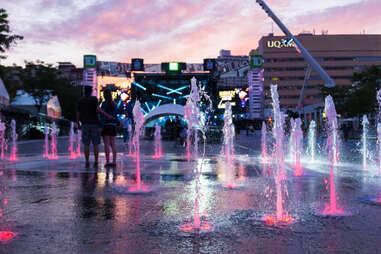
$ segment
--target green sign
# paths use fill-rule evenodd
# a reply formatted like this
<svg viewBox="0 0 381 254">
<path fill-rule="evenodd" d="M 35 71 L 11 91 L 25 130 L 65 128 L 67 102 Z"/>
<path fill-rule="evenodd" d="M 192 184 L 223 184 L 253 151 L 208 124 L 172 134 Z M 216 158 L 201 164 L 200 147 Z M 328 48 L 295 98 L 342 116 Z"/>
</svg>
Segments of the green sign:
<svg viewBox="0 0 381 254">
<path fill-rule="evenodd" d="M 262 69 L 263 67 L 263 56 L 261 55 L 251 55 L 250 58 L 250 67 L 253 68 L 257 68 Z"/>
<path fill-rule="evenodd" d="M 179 69 L 179 63 L 177 62 L 170 62 L 169 65 L 169 71 L 178 71 Z"/>
<path fill-rule="evenodd" d="M 84 67 L 85 69 L 92 68 L 96 68 L 96 56 L 94 55 L 84 55 Z"/>
</svg>

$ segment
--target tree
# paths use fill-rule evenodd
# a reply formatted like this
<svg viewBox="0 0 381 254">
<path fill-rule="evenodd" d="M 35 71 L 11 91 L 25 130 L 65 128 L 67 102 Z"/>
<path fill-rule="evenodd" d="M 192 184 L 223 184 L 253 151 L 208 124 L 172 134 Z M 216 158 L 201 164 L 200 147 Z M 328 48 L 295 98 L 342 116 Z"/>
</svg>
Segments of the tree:
<svg viewBox="0 0 381 254">
<path fill-rule="evenodd" d="M 60 72 L 50 64 L 45 63 L 37 60 L 36 63 L 30 62 L 26 62 L 26 66 L 22 74 L 23 90 L 33 97 L 38 112 L 40 112 L 43 105 L 54 95 L 58 96 L 62 112 L 62 116 L 70 120 L 75 120 L 76 104 L 81 94 L 81 90 L 80 87 L 73 86 L 67 78 L 60 77 Z"/>
<path fill-rule="evenodd" d="M 40 112 L 43 104 L 47 103 L 53 93 L 54 85 L 57 79 L 57 70 L 50 65 L 39 61 L 37 61 L 37 64 L 30 62 L 26 62 L 25 68 L 22 73 L 21 77 L 23 84 L 23 90 L 31 96 L 33 97 L 38 112 Z"/>
<path fill-rule="evenodd" d="M 376 96 L 378 91 L 381 87 L 381 66 L 371 66 L 360 72 L 355 72 L 352 79 L 353 85 L 348 89 L 344 105 L 345 105 L 345 111 L 347 116 L 352 117 L 357 116 L 361 116 L 365 114 L 370 114 L 374 113 L 378 111 L 378 102 Z"/>
<path fill-rule="evenodd" d="M 12 43 L 16 43 L 17 40 L 22 40 L 23 36 L 11 34 L 11 31 L 9 26 L 8 15 L 5 9 L 0 8 L 0 53 L 5 53 L 5 51 L 9 49 L 12 44 Z M 1 58 L 3 59 L 7 57 L 3 55 L 2 55 L 0 55 L 0 60 Z"/>
</svg>

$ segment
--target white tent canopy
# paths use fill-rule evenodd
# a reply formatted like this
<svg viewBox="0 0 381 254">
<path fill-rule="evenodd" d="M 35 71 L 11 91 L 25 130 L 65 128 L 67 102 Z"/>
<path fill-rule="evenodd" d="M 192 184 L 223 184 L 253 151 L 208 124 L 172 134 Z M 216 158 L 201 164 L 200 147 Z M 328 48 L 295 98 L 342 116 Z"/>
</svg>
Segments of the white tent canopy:
<svg viewBox="0 0 381 254">
<path fill-rule="evenodd" d="M 152 118 L 155 118 L 167 115 L 178 115 L 183 116 L 184 114 L 184 107 L 178 104 L 164 104 L 154 109 L 144 116 L 144 118 L 146 122 Z"/>
</svg>

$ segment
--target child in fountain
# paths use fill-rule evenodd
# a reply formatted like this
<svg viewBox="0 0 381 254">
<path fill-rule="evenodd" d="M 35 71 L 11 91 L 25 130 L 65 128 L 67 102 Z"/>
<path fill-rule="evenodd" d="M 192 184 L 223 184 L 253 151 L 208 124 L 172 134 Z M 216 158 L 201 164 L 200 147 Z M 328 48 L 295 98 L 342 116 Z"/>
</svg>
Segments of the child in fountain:
<svg viewBox="0 0 381 254">
<path fill-rule="evenodd" d="M 112 119 L 107 119 L 106 117 L 102 117 L 102 134 L 104 142 L 104 146 L 106 159 L 106 166 L 116 166 L 116 157 L 117 153 L 115 143 L 116 129 L 118 125 L 119 127 L 119 122 L 117 116 L 117 110 L 116 105 L 112 98 L 111 90 L 107 89 L 103 91 L 104 100 L 102 103 L 101 108 L 108 114 L 112 116 Z M 113 154 L 113 162 L 111 163 L 109 162 L 110 156 L 110 147 Z"/>
<path fill-rule="evenodd" d="M 109 118 L 112 118 L 112 116 L 103 111 L 98 105 L 98 101 L 95 96 L 91 96 L 92 90 L 92 86 L 84 86 L 84 96 L 78 101 L 77 110 L 77 122 L 78 128 L 82 128 L 82 142 L 84 145 L 84 152 L 86 163 L 86 168 L 90 167 L 89 166 L 90 143 L 92 143 L 94 148 L 94 167 L 98 167 L 98 159 L 100 139 L 99 131 L 99 127 L 98 112 Z"/>
</svg>

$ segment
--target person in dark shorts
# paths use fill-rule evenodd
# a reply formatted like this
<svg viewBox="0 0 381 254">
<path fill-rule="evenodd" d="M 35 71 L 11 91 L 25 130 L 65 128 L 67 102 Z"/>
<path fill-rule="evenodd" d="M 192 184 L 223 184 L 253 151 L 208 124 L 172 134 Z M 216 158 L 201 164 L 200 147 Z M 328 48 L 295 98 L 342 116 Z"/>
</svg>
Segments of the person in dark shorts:
<svg viewBox="0 0 381 254">
<path fill-rule="evenodd" d="M 106 166 L 116 166 L 116 161 L 117 153 L 115 144 L 116 128 L 120 125 L 117 116 L 117 110 L 116 105 L 112 98 L 111 90 L 107 89 L 103 92 L 104 101 L 102 102 L 101 109 L 105 111 L 108 114 L 112 116 L 111 120 L 105 117 L 102 117 L 102 136 L 104 141 L 104 145 L 106 160 Z M 113 154 L 113 162 L 111 163 L 109 162 L 110 156 L 110 147 Z"/>
<path fill-rule="evenodd" d="M 94 151 L 94 167 L 98 167 L 98 159 L 100 139 L 99 128 L 100 130 L 100 123 L 98 117 L 98 112 L 103 113 L 101 114 L 108 118 L 113 118 L 101 109 L 98 105 L 98 101 L 95 96 L 91 96 L 92 90 L 92 86 L 84 86 L 84 96 L 79 99 L 77 106 L 77 122 L 78 126 L 82 131 L 82 142 L 84 145 L 84 151 L 86 163 L 86 167 L 89 168 L 90 143 L 94 144 L 93 145 Z"/>
</svg>

